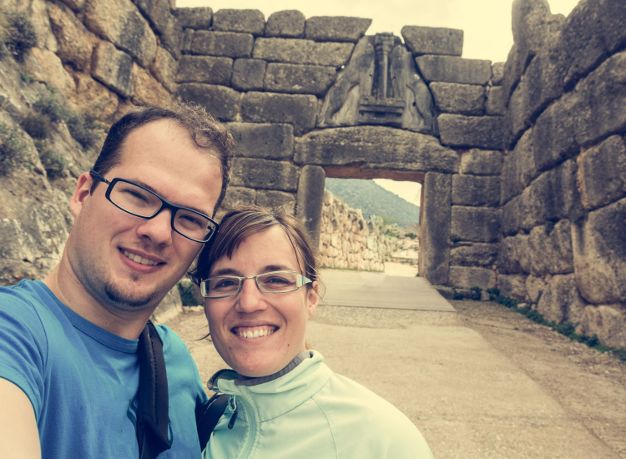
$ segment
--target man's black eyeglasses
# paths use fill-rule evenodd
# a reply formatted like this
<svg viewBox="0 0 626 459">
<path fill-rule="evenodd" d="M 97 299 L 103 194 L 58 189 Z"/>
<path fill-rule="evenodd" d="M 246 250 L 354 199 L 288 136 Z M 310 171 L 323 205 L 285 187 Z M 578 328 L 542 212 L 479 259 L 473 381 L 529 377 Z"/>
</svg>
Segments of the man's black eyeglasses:
<svg viewBox="0 0 626 459">
<path fill-rule="evenodd" d="M 204 243 L 210 240 L 219 225 L 207 215 L 195 210 L 175 205 L 144 186 L 122 178 L 115 178 L 108 180 L 92 169 L 90 173 L 93 178 L 108 185 L 105 194 L 106 199 L 120 209 L 132 215 L 146 219 L 150 219 L 156 216 L 164 209 L 169 209 L 171 213 L 171 226 L 174 231 L 188 239 L 197 242 Z"/>
</svg>

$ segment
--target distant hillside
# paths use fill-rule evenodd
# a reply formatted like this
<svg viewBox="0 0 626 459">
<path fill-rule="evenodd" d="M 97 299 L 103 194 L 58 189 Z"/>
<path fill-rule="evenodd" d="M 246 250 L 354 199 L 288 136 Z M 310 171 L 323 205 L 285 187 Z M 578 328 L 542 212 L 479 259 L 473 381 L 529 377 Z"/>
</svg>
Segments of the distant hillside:
<svg viewBox="0 0 626 459">
<path fill-rule="evenodd" d="M 376 215 L 382 217 L 386 223 L 395 223 L 402 227 L 406 227 L 417 224 L 419 220 L 419 206 L 410 203 L 378 185 L 373 180 L 349 179 L 340 179 L 326 178 L 326 189 L 352 207 L 363 211 L 364 216 L 368 217 L 372 215 Z"/>
</svg>

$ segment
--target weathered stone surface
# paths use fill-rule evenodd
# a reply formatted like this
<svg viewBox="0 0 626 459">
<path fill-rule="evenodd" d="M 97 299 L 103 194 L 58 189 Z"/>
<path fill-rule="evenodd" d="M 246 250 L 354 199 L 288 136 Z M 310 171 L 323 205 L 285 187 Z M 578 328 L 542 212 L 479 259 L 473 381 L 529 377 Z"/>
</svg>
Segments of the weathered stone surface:
<svg viewBox="0 0 626 459">
<path fill-rule="evenodd" d="M 315 96 L 303 95 L 294 95 L 270 93 L 249 92 L 243 95 L 241 112 L 243 121 L 279 123 L 288 123 L 293 125 L 296 135 L 300 135 L 307 131 L 311 130 L 315 125 L 317 110 L 317 99 Z"/>
<path fill-rule="evenodd" d="M 496 209 L 460 206 L 452 206 L 451 215 L 451 241 L 458 241 L 489 242 L 496 242 L 498 238 L 500 226 L 500 211 Z"/>
<path fill-rule="evenodd" d="M 133 4 L 128 0 L 91 0 L 85 4 L 85 22 L 90 29 L 97 34 L 105 37 L 117 46 L 138 60 L 142 66 L 147 67 L 155 57 L 157 45 L 156 38 L 148 23 Z"/>
<path fill-rule="evenodd" d="M 599 304 L 626 303 L 626 247 L 626 198 L 615 203 L 589 213 L 586 219 L 572 224 L 574 263 L 578 286 L 582 295 L 588 302 Z"/>
<path fill-rule="evenodd" d="M 311 40 L 295 39 L 271 38 L 260 38 L 256 40 L 254 48 L 253 57 L 273 62 L 339 66 L 346 63 L 354 47 L 352 43 L 339 43 L 329 42 L 319 43 Z"/>
<path fill-rule="evenodd" d="M 306 65 L 274 63 L 269 63 L 265 75 L 265 87 L 268 91 L 323 95 L 334 80 L 336 75 L 336 68 L 332 66 Z"/>
<path fill-rule="evenodd" d="M 504 114 L 506 110 L 505 105 L 504 93 L 501 86 L 495 86 L 487 88 L 486 114 L 491 115 L 500 115 Z"/>
<path fill-rule="evenodd" d="M 626 348 L 626 316 L 623 305 L 614 305 L 588 306 L 584 309 L 584 315 L 582 321 L 582 331 L 588 336 L 596 335 L 606 345 L 618 348 Z"/>
<path fill-rule="evenodd" d="M 149 319 L 157 323 L 164 323 L 174 318 L 183 311 L 182 301 L 177 286 L 174 286 L 165 296 Z M 202 302 L 198 303 L 202 305 Z"/>
<path fill-rule="evenodd" d="M 321 167 L 317 166 L 306 165 L 302 168 L 299 179 L 297 195 L 296 214 L 303 223 L 312 241 L 313 247 L 317 249 L 320 245 L 320 228 L 322 217 L 322 210 L 324 199 L 325 172 Z"/>
<path fill-rule="evenodd" d="M 235 186 L 242 186 L 259 189 L 269 189 L 294 192 L 297 190 L 298 176 L 298 168 L 294 166 L 289 162 L 283 161 L 276 161 L 257 158 L 243 158 L 237 157 L 232 159 L 232 176 L 231 183 Z"/>
<path fill-rule="evenodd" d="M 449 267 L 450 251 L 449 247 L 451 192 L 451 175 L 430 172 L 425 175 L 423 186 L 423 207 L 421 211 L 420 233 L 419 238 L 420 242 L 419 273 L 433 284 L 447 284 L 451 281 L 449 277 Z"/>
<path fill-rule="evenodd" d="M 274 37 L 295 38 L 304 36 L 305 24 L 306 20 L 304 14 L 297 10 L 284 10 L 273 13 L 269 16 L 265 27 L 265 36 L 270 37 Z"/>
<path fill-rule="evenodd" d="M 315 16 L 306 20 L 305 31 L 305 38 L 317 41 L 356 42 L 365 34 L 372 21 L 371 19 L 353 17 L 329 16 Z"/>
<path fill-rule="evenodd" d="M 11 7 L 11 1 L 4 0 L 2 3 L 2 11 L 19 11 L 27 16 L 34 30 L 36 37 L 36 47 L 57 53 L 57 42 L 48 19 L 47 8 L 47 1 L 43 0 L 31 0 L 27 2 L 19 0 Z"/>
<path fill-rule="evenodd" d="M 501 295 L 519 300 L 525 300 L 527 296 L 526 285 L 526 275 L 498 275 L 497 278 L 496 286 L 500 291 Z"/>
<path fill-rule="evenodd" d="M 491 64 L 489 60 L 466 59 L 460 57 L 427 55 L 416 57 L 415 61 L 425 79 L 429 81 L 433 81 L 482 85 L 487 83 L 491 76 Z"/>
<path fill-rule="evenodd" d="M 58 56 L 54 53 L 46 49 L 37 48 L 33 48 L 26 57 L 24 63 L 24 71 L 35 81 L 45 82 L 54 88 L 66 97 L 72 94 L 75 89 L 75 83 L 71 75 L 64 67 Z"/>
<path fill-rule="evenodd" d="M 504 70 L 505 62 L 497 62 L 492 64 L 492 70 L 491 83 L 494 87 L 502 84 L 504 75 Z"/>
<path fill-rule="evenodd" d="M 169 4 L 169 0 L 132 0 L 148 20 L 160 38 L 160 43 L 170 52 L 177 55 L 180 50 L 180 41 L 182 32 L 182 28 L 178 22 L 176 17 L 172 12 Z"/>
<path fill-rule="evenodd" d="M 256 201 L 256 190 L 251 188 L 240 187 L 229 184 L 223 201 L 220 207 L 224 210 L 228 209 L 229 210 L 244 206 L 248 206 L 254 204 Z"/>
<path fill-rule="evenodd" d="M 463 266 L 493 267 L 497 258 L 498 250 L 498 244 L 472 243 L 463 243 L 463 245 L 453 246 L 450 251 L 450 262 L 452 265 Z"/>
<path fill-rule="evenodd" d="M 247 91 L 263 89 L 264 85 L 264 78 L 267 64 L 264 60 L 256 59 L 240 58 L 235 61 L 233 68 L 232 84 L 234 88 Z"/>
<path fill-rule="evenodd" d="M 532 129 L 524 133 L 524 134 L 518 141 L 513 151 L 507 152 L 504 156 L 504 160 L 502 169 L 501 192 L 501 198 L 503 202 L 507 201 L 512 197 L 520 194 L 538 174 L 534 152 L 533 134 Z"/>
<path fill-rule="evenodd" d="M 463 45 L 463 30 L 457 29 L 429 27 L 405 26 L 401 29 L 401 34 L 405 41 L 406 45 L 414 55 L 428 54 L 458 56 L 461 56 Z"/>
<path fill-rule="evenodd" d="M 613 135 L 599 145 L 584 151 L 577 158 L 578 169 L 577 180 L 581 195 L 581 201 L 584 208 L 591 209 L 608 204 L 626 195 L 626 148 L 623 138 Z"/>
<path fill-rule="evenodd" d="M 509 274 L 526 273 L 530 272 L 530 260 L 528 236 L 521 234 L 515 236 L 503 238 L 500 245 L 497 264 L 499 273 L 504 274 Z"/>
<path fill-rule="evenodd" d="M 192 54 L 223 56 L 234 58 L 251 56 L 254 40 L 254 36 L 248 33 L 225 32 L 217 31 L 195 30 L 191 36 L 191 40 L 186 49 Z"/>
<path fill-rule="evenodd" d="M 95 51 L 92 76 L 106 86 L 122 96 L 129 97 L 133 92 L 131 75 L 133 64 L 132 57 L 120 50 L 110 43 L 102 41 L 98 45 Z"/>
<path fill-rule="evenodd" d="M 229 85 L 233 71 L 233 59 L 224 57 L 194 56 L 183 56 L 179 62 L 177 78 L 177 82 L 197 82 L 221 85 Z"/>
<path fill-rule="evenodd" d="M 93 49 L 96 41 L 96 37 L 89 33 L 73 12 L 66 7 L 52 3 L 48 3 L 48 12 L 51 26 L 57 41 L 57 56 L 64 62 L 69 63 L 81 70 L 87 69 L 90 64 Z"/>
<path fill-rule="evenodd" d="M 290 159 L 293 155 L 293 148 L 294 144 L 293 131 L 293 126 L 286 124 L 269 124 L 247 123 L 229 123 L 228 128 L 235 139 L 236 143 L 236 151 L 235 155 L 247 157 L 259 157 L 269 159 Z"/>
<path fill-rule="evenodd" d="M 502 169 L 503 153 L 499 151 L 472 149 L 462 153 L 459 171 L 463 174 L 486 175 L 499 175 Z"/>
<path fill-rule="evenodd" d="M 622 2 L 613 0 L 600 0 L 592 1 L 587 0 L 579 2 L 566 19 L 562 29 L 563 53 L 562 65 L 565 71 L 565 84 L 570 87 L 577 80 L 586 74 L 610 53 L 622 47 L 626 39 L 626 31 L 624 25 L 626 21 L 626 8 Z"/>
<path fill-rule="evenodd" d="M 452 182 L 452 205 L 458 205 L 496 207 L 500 204 L 500 181 L 499 177 L 489 177 L 469 175 L 464 175 L 454 174 Z"/>
<path fill-rule="evenodd" d="M 159 47 L 156 54 L 155 60 L 150 68 L 152 72 L 156 77 L 170 92 L 174 92 L 176 88 L 176 75 L 178 67 L 178 61 L 168 51 L 163 48 Z"/>
<path fill-rule="evenodd" d="M 163 107 L 167 107 L 172 104 L 173 98 L 170 92 L 163 86 L 148 72 L 141 67 L 135 64 L 132 69 L 131 75 L 133 91 L 132 101 L 138 105 L 146 105 Z"/>
<path fill-rule="evenodd" d="M 586 116 L 577 137 L 580 144 L 587 146 L 611 134 L 623 132 L 626 128 L 626 86 L 626 50 L 611 56 L 576 87 L 576 92 L 584 98 L 582 106 L 575 107 L 580 110 L 587 106 Z"/>
<path fill-rule="evenodd" d="M 82 10 L 83 6 L 84 6 L 85 0 L 62 0 L 62 2 L 75 11 L 79 11 Z"/>
<path fill-rule="evenodd" d="M 174 10 L 181 28 L 202 29 L 208 29 L 212 23 L 213 13 L 212 9 L 209 7 L 195 7 L 191 8 L 183 7 L 179 7 Z"/>
<path fill-rule="evenodd" d="M 281 210 L 290 214 L 294 214 L 296 203 L 296 199 L 294 194 L 280 191 L 270 190 L 258 190 L 256 194 L 256 200 L 255 204 L 262 207 L 277 210 Z"/>
<path fill-rule="evenodd" d="M 361 169 L 373 169 L 380 168 L 425 171 L 456 172 L 459 160 L 457 153 L 442 146 L 431 136 L 378 126 L 362 126 L 360 127 L 338 128 L 312 132 L 296 140 L 295 162 L 301 164 L 309 164 L 347 166 L 355 165 Z"/>
<path fill-rule="evenodd" d="M 239 111 L 240 101 L 240 93 L 228 87 L 195 83 L 180 84 L 177 93 L 182 100 L 189 102 L 193 102 L 205 107 L 208 111 L 221 120 L 226 121 L 230 121 L 235 119 Z"/>
<path fill-rule="evenodd" d="M 528 244 L 530 263 L 530 272 L 535 275 L 539 276 L 547 274 L 565 274 L 573 272 L 573 260 L 572 243 L 570 223 L 568 220 L 561 220 L 555 225 L 550 224 L 533 228 L 530 232 L 528 240 Z"/>
<path fill-rule="evenodd" d="M 527 297 L 531 304 L 535 304 L 538 302 L 547 286 L 547 282 L 541 277 L 536 277 L 532 275 L 528 275 L 526 279 L 526 283 Z"/>
<path fill-rule="evenodd" d="M 437 105 L 442 112 L 455 113 L 469 115 L 479 115 L 484 113 L 485 109 L 485 90 L 482 86 L 474 85 L 451 83 L 439 83 L 435 82 L 429 85 Z"/>
<path fill-rule="evenodd" d="M 442 114 L 437 119 L 442 144 L 456 146 L 478 147 L 488 149 L 502 149 L 504 145 L 503 130 L 503 122 L 502 117 L 490 116 L 470 116 L 450 114 Z"/>
<path fill-rule="evenodd" d="M 496 275 L 494 271 L 490 269 L 475 267 L 450 266 L 449 279 L 449 284 L 455 287 L 462 288 L 469 288 L 478 287 L 482 289 L 494 288 L 496 284 Z"/>
<path fill-rule="evenodd" d="M 117 111 L 119 102 L 118 97 L 104 86 L 89 76 L 81 73 L 75 73 L 76 83 L 76 94 L 73 100 L 76 106 L 86 112 L 95 113 L 103 119 L 107 119 L 113 116 Z"/>
<path fill-rule="evenodd" d="M 240 32 L 249 33 L 255 35 L 263 35 L 265 27 L 265 19 L 263 14 L 260 10 L 254 9 L 220 9 L 214 13 L 213 20 L 213 26 L 214 30 L 221 31 Z"/>
<path fill-rule="evenodd" d="M 577 292 L 575 276 L 572 274 L 567 275 L 557 275 L 548 279 L 546 287 L 538 301 L 537 306 L 537 310 L 547 319 L 559 323 L 566 321 L 570 321 L 577 324 L 581 318 L 584 305 L 584 301 Z"/>
</svg>

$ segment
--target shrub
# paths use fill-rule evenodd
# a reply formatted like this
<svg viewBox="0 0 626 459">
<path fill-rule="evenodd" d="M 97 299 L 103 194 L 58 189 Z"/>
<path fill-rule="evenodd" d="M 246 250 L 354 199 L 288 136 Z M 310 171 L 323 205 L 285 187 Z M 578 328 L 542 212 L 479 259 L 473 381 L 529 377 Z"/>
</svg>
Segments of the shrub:
<svg viewBox="0 0 626 459">
<path fill-rule="evenodd" d="M 12 169 L 20 163 L 22 158 L 23 153 L 27 147 L 22 139 L 16 134 L 15 130 L 0 121 L 0 174 L 5 175 Z"/>
<path fill-rule="evenodd" d="M 22 62 L 27 52 L 36 45 L 37 41 L 36 33 L 32 23 L 26 14 L 15 12 L 6 15 L 7 23 L 4 35 L 4 44 L 9 52 L 14 56 L 17 61 Z"/>
<path fill-rule="evenodd" d="M 38 113 L 33 112 L 28 115 L 22 119 L 20 123 L 21 127 L 34 139 L 45 139 L 50 135 L 52 128 L 50 120 L 45 116 Z"/>
<path fill-rule="evenodd" d="M 470 294 L 469 292 L 468 298 L 472 300 L 479 301 L 481 300 L 482 293 L 482 289 L 479 287 L 475 286 L 470 289 Z"/>
<path fill-rule="evenodd" d="M 40 159 L 44 167 L 49 178 L 56 178 L 62 176 L 64 171 L 67 167 L 67 161 L 62 155 L 57 152 L 53 150 L 48 149 L 44 149 L 40 154 Z"/>
<path fill-rule="evenodd" d="M 76 140 L 84 147 L 88 149 L 95 145 L 98 139 L 96 131 L 99 128 L 97 120 L 91 115 L 80 115 L 72 114 L 67 120 L 67 125 L 71 135 Z"/>
<path fill-rule="evenodd" d="M 69 119 L 71 115 L 68 109 L 61 104 L 58 99 L 52 92 L 48 94 L 40 97 L 33 103 L 33 109 L 39 113 L 48 117 L 51 122 L 57 123 L 61 121 L 65 121 Z"/>
</svg>

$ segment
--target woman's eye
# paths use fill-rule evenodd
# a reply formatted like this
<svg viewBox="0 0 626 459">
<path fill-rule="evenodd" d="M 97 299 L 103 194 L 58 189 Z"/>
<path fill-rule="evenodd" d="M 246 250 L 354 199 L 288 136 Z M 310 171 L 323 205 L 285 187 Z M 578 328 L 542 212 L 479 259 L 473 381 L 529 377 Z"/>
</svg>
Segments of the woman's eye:
<svg viewBox="0 0 626 459">
<path fill-rule="evenodd" d="M 218 279 L 211 282 L 211 289 L 217 290 L 220 289 L 230 289 L 235 288 L 239 284 L 238 283 L 235 279 L 221 278 L 223 279 Z"/>
</svg>

